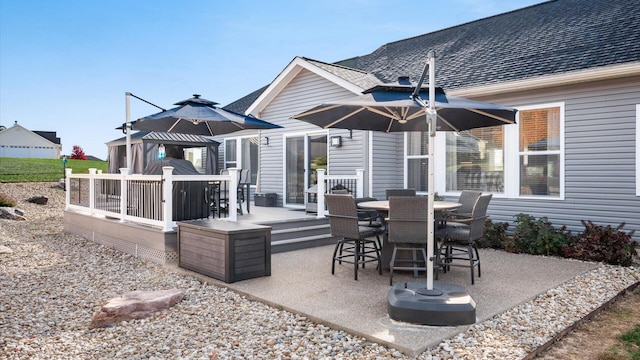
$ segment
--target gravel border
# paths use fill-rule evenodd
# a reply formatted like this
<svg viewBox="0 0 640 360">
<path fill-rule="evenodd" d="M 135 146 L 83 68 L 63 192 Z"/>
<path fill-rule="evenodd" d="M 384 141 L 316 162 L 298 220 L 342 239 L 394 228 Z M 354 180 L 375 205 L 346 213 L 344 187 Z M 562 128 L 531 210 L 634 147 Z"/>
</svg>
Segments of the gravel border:
<svg viewBox="0 0 640 360">
<path fill-rule="evenodd" d="M 57 183 L 2 183 L 0 192 L 19 200 L 18 208 L 24 210 L 26 221 L 0 219 L 0 245 L 10 248 L 14 252 L 0 254 L 0 359 L 7 359 L 167 359 L 319 359 L 326 358 L 363 359 L 410 358 L 398 351 L 311 321 L 307 318 L 254 301 L 225 288 L 200 282 L 196 278 L 153 263 L 143 261 L 62 231 L 64 192 L 55 187 Z M 603 265 L 502 314 L 472 326 L 466 331 L 419 355 L 416 359 L 513 359 L 532 358 L 584 321 L 612 303 L 624 291 L 640 284 L 640 268 Z M 104 329 L 88 329 L 92 315 L 109 299 L 134 290 L 157 290 L 179 288 L 186 293 L 184 300 L 170 310 L 160 312 L 146 319 L 125 322 L 118 326 Z M 43 195 L 49 198 L 48 205 L 36 205 L 22 201 L 34 195 Z"/>
</svg>

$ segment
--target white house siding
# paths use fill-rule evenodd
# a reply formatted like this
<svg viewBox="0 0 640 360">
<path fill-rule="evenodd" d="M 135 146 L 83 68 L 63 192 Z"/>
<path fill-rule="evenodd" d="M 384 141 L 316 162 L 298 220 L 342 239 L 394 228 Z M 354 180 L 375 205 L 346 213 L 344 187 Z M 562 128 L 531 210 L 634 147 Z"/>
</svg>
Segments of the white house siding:
<svg viewBox="0 0 640 360">
<path fill-rule="evenodd" d="M 60 157 L 61 146 L 50 141 L 18 125 L 15 125 L 0 132 L 0 157 L 17 158 L 50 158 L 55 159 Z"/>
<path fill-rule="evenodd" d="M 580 220 L 591 220 L 597 224 L 615 226 L 624 221 L 626 230 L 636 229 L 635 239 L 640 241 L 640 197 L 635 195 L 635 158 L 638 153 L 635 147 L 636 119 L 636 104 L 640 104 L 640 76 L 574 86 L 567 86 L 516 94 L 506 97 L 482 99 L 510 106 L 521 106 L 561 102 L 565 103 L 565 200 L 534 199 L 509 199 L 494 197 L 488 211 L 494 221 L 512 221 L 515 214 L 526 213 L 537 217 L 546 216 L 555 226 L 566 225 L 575 233 L 584 229 Z"/>
<path fill-rule="evenodd" d="M 404 183 L 403 179 L 404 155 L 403 147 L 404 141 L 404 137 L 403 133 L 393 133 L 371 132 L 373 148 L 371 153 L 372 159 L 372 171 L 373 175 L 372 184 L 373 191 L 372 196 L 382 200 L 386 198 L 385 190 L 391 188 L 402 188 Z"/>
</svg>

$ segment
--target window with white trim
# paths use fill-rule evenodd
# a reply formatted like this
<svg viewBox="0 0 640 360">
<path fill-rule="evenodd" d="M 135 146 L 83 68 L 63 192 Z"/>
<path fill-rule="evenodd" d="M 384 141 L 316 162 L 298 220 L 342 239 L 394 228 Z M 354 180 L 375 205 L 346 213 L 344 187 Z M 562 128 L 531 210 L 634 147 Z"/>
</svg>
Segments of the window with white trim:
<svg viewBox="0 0 640 360">
<path fill-rule="evenodd" d="M 458 133 L 450 132 L 438 132 L 436 136 L 436 161 L 435 165 L 436 189 L 447 195 L 454 196 L 464 189 L 473 189 L 510 198 L 533 198 L 562 199 L 564 195 L 564 102 L 518 107 L 516 125 L 508 125 L 475 129 Z M 637 187 L 640 193 L 640 180 Z"/>
<path fill-rule="evenodd" d="M 405 156 L 406 182 L 405 187 L 414 189 L 419 192 L 428 192 L 428 150 L 429 132 L 407 132 L 405 136 Z"/>
<path fill-rule="evenodd" d="M 504 126 L 499 126 L 474 129 L 457 133 L 451 132 L 446 132 L 446 192 L 452 192 L 467 190 L 477 190 L 485 192 L 498 193 L 504 193 Z"/>
<path fill-rule="evenodd" d="M 537 197 L 560 197 L 561 193 L 563 161 L 562 137 L 563 119 L 562 106 L 545 106 L 535 108 L 519 109 L 518 124 L 519 131 L 518 142 L 519 170 L 519 195 Z"/>
<path fill-rule="evenodd" d="M 249 169 L 251 184 L 255 185 L 257 180 L 258 166 L 258 144 L 259 138 L 255 136 L 249 137 L 227 138 L 224 141 L 225 150 L 224 159 L 224 168 L 230 168 Z"/>
</svg>

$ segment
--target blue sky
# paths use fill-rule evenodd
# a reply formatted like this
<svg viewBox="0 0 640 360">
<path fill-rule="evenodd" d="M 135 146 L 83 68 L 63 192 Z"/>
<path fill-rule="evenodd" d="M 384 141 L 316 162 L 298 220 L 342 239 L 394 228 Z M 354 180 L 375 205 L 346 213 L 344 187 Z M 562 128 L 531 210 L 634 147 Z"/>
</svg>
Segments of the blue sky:
<svg viewBox="0 0 640 360">
<path fill-rule="evenodd" d="M 454 0 L 440 1 L 328 0 L 309 2 L 287 1 L 231 1 L 199 0 L 185 1 L 144 0 L 134 1 L 0 0 L 0 125 L 11 127 L 15 121 L 29 130 L 56 131 L 62 141 L 63 153 L 69 154 L 74 145 L 80 145 L 86 153 L 106 160 L 107 142 L 124 135 L 115 128 L 125 121 L 125 92 L 129 92 L 165 108 L 196 93 L 225 105 L 271 82 L 295 56 L 303 56 L 327 62 L 332 62 L 369 53 L 387 43 L 423 34 L 539 3 L 544 0 Z M 131 103 L 131 120 L 157 112 L 156 108 L 132 98 Z"/>
</svg>

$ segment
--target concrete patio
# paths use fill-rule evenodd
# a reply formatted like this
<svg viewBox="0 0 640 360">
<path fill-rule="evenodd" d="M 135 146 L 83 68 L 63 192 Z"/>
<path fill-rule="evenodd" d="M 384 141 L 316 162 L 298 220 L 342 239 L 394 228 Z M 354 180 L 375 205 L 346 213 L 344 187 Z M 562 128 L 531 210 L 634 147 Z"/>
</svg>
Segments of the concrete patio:
<svg viewBox="0 0 640 360">
<path fill-rule="evenodd" d="M 353 280 L 353 269 L 351 265 L 336 265 L 336 275 L 331 275 L 331 260 L 333 245 L 272 254 L 272 275 L 229 284 L 195 273 L 180 269 L 210 283 L 218 284 L 239 292 L 252 299 L 264 302 L 273 306 L 306 316 L 314 321 L 364 337 L 414 356 L 467 329 L 470 326 L 457 326 L 441 327 L 417 325 L 392 321 L 387 314 L 387 292 L 389 288 L 389 273 L 384 271 L 381 277 L 373 267 L 359 271 L 358 281 Z M 463 285 L 477 303 L 476 322 L 481 322 L 516 306 L 583 273 L 596 268 L 598 264 L 547 257 L 516 254 L 481 249 L 482 277 L 476 279 L 476 284 L 471 286 L 469 270 L 464 268 L 454 268 L 446 274 L 440 274 L 439 282 Z M 410 273 L 399 273 L 394 276 L 394 283 L 402 281 L 424 281 L 424 277 L 415 279 Z"/>
</svg>

